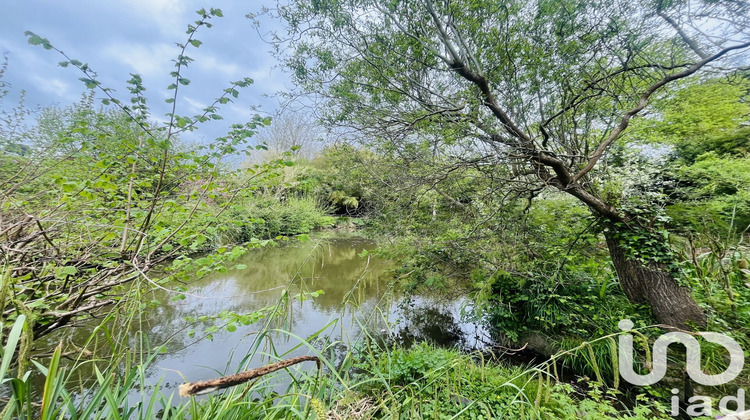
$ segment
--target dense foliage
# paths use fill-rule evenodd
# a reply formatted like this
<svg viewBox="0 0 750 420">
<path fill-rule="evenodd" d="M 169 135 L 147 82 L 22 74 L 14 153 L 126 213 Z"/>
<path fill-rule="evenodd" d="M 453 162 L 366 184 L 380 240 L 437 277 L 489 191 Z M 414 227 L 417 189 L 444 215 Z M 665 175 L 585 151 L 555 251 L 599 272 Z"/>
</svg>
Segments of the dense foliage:
<svg viewBox="0 0 750 420">
<path fill-rule="evenodd" d="M 750 75 L 747 68 L 749 6 L 738 2 L 515 1 L 289 1 L 273 11 L 291 35 L 277 37 L 280 56 L 301 91 L 323 101 L 321 121 L 293 114 L 229 124 L 226 135 L 196 145 L 183 140 L 208 121 L 222 121 L 221 111 L 252 79 L 233 81 L 198 115 L 177 114 L 180 88 L 188 84 L 189 51 L 203 44 L 195 37 L 223 12 L 201 9 L 179 49 L 166 102 L 172 107 L 165 123 L 151 117 L 140 75 L 131 75 L 129 99 L 117 98 L 85 63 L 69 57 L 40 35 L 27 32 L 28 42 L 59 54 L 90 91 L 76 104 L 33 111 L 22 104 L 0 104 L 0 343 L 0 398 L 8 403 L 0 418 L 105 418 L 429 418 L 626 419 L 667 418 L 667 388 L 627 389 L 620 387 L 616 341 L 618 320 L 631 319 L 638 329 L 638 364 L 649 368 L 648 341 L 663 332 L 656 325 L 723 332 L 750 349 Z M 361 341 L 340 344 L 303 336 L 297 348 L 308 348 L 324 369 L 316 375 L 295 369 L 284 394 L 264 379 L 222 394 L 175 404 L 169 391 L 147 384 L 145 371 L 165 348 L 153 348 L 139 320 L 143 310 L 161 304 L 147 299 L 148 290 L 160 289 L 182 300 L 192 281 L 215 272 L 249 268 L 235 260 L 255 248 L 332 227 L 360 230 L 382 242 L 375 255 L 394 262 L 394 288 L 444 297 L 470 296 L 463 316 L 490 328 L 488 349 L 528 348 L 537 356 L 533 365 L 506 366 L 490 351 L 469 354 L 420 342 L 410 348 L 395 345 L 387 330 L 366 332 Z M 211 324 L 204 339 L 221 328 L 234 332 L 238 325 L 259 326 L 245 361 L 259 355 L 276 360 L 286 355 L 260 351 L 259 341 L 271 336 L 273 320 L 291 314 L 295 301 L 320 296 L 320 291 L 291 295 L 285 288 L 278 304 L 241 313 L 196 314 L 190 321 Z M 44 355 L 34 344 L 90 316 L 103 319 L 82 348 L 60 346 Z M 721 371 L 727 356 L 718 346 L 704 346 L 704 369 Z M 671 377 L 662 386 L 680 388 L 684 400 L 693 389 L 680 377 Z M 95 372 L 88 385 L 73 392 L 76 374 Z M 45 377 L 42 391 L 32 389 L 32 371 Z M 747 368 L 732 386 L 750 385 Z M 1 67 L 0 101 L 7 96 Z"/>
</svg>

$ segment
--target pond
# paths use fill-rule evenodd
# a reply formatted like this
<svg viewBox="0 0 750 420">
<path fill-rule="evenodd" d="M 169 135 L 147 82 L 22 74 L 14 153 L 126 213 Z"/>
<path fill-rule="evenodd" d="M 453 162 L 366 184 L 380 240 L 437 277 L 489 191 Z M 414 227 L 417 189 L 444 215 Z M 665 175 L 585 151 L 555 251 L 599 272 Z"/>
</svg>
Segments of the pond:
<svg viewBox="0 0 750 420">
<path fill-rule="evenodd" d="M 163 388 L 174 389 L 186 379 L 193 382 L 260 366 L 284 358 L 315 353 L 309 346 L 322 347 L 326 343 L 333 359 L 340 358 L 365 330 L 394 342 L 408 344 L 414 341 L 428 340 L 438 345 L 476 348 L 488 334 L 477 324 L 462 322 L 460 314 L 467 300 L 414 295 L 407 300 L 394 284 L 391 263 L 362 253 L 377 247 L 374 241 L 351 234 L 338 234 L 334 237 L 303 242 L 294 240 L 280 245 L 252 250 L 235 263 L 246 265 L 245 269 L 209 276 L 192 283 L 184 300 L 173 300 L 174 294 L 159 290 L 152 297 L 159 302 L 149 310 L 140 324 L 152 346 L 166 343 L 167 352 L 158 356 L 147 372 L 151 383 L 161 382 Z M 224 311 L 245 314 L 272 307 L 279 308 L 278 314 L 249 325 L 238 325 L 235 331 L 228 331 L 224 321 L 189 322 L 202 316 L 214 316 Z M 281 298 L 318 290 L 323 293 L 303 300 Z M 243 361 L 249 353 L 253 357 Z"/>
</svg>

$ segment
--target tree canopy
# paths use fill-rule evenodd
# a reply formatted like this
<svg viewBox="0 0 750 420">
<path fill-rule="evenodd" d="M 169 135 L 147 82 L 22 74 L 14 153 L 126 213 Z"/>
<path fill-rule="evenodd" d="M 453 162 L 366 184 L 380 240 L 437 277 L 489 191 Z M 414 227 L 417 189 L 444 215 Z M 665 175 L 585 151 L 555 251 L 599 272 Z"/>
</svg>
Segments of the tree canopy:
<svg viewBox="0 0 750 420">
<path fill-rule="evenodd" d="M 604 194 L 596 180 L 603 170 L 600 164 L 614 145 L 621 143 L 633 120 L 651 105 L 667 99 L 681 100 L 668 94 L 701 77 L 742 74 L 748 61 L 750 5 L 742 2 L 650 1 L 448 1 L 294 1 L 277 9 L 278 16 L 286 22 L 289 36 L 279 37 L 278 46 L 298 85 L 306 92 L 316 94 L 323 101 L 328 123 L 354 127 L 370 141 L 380 140 L 406 151 L 409 144 L 432 143 L 436 151 L 455 161 L 508 166 L 507 177 L 517 191 L 533 196 L 550 185 L 578 199 L 610 226 L 610 247 L 624 290 L 633 301 L 670 301 L 650 294 L 656 285 L 665 285 L 675 295 L 670 308 L 653 308 L 658 319 L 668 324 L 684 326 L 687 320 L 703 325 L 706 317 L 666 272 L 670 257 L 666 251 L 647 256 L 634 250 L 646 246 L 627 242 L 642 237 L 659 242 L 651 220 L 624 208 Z M 668 277 L 643 281 L 659 271 Z M 632 266 L 634 254 L 643 260 Z"/>
</svg>

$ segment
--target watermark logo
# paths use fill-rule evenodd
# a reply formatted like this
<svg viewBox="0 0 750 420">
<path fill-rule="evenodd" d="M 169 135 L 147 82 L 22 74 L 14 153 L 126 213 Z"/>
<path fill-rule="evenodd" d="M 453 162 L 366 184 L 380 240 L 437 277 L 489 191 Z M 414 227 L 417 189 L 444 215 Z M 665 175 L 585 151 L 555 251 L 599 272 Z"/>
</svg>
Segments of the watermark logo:
<svg viewBox="0 0 750 420">
<path fill-rule="evenodd" d="M 660 336 L 654 343 L 652 353 L 652 371 L 648 374 L 642 375 L 635 372 L 633 366 L 633 336 L 629 334 L 619 335 L 619 368 L 622 378 L 633 385 L 643 386 L 655 384 L 665 376 L 667 368 L 667 350 L 670 344 L 677 343 L 683 344 L 686 349 L 686 370 L 690 378 L 699 384 L 707 386 L 714 386 L 728 384 L 740 374 L 744 364 L 744 352 L 737 342 L 730 337 L 720 333 L 710 332 L 703 332 L 697 333 L 707 341 L 721 345 L 728 350 L 730 359 L 729 367 L 723 372 L 718 374 L 705 374 L 701 369 L 701 355 L 700 344 L 693 335 L 682 332 L 670 332 Z M 634 324 L 629 320 L 621 320 L 618 324 L 619 328 L 624 331 L 632 330 Z"/>
<path fill-rule="evenodd" d="M 621 334 L 618 338 L 619 371 L 622 378 L 633 385 L 644 386 L 655 384 L 665 377 L 667 369 L 667 351 L 670 344 L 677 343 L 682 344 L 686 349 L 686 361 L 685 368 L 688 375 L 696 383 L 707 386 L 714 386 L 727 384 L 734 380 L 740 373 L 744 364 L 744 352 L 737 342 L 729 336 L 720 333 L 710 332 L 702 332 L 696 333 L 707 341 L 723 346 L 728 352 L 730 360 L 727 369 L 723 372 L 716 374 L 705 374 L 701 368 L 701 354 L 700 343 L 693 335 L 682 332 L 669 332 L 658 337 L 653 345 L 652 356 L 652 368 L 649 374 L 639 374 L 634 371 L 634 353 L 633 336 L 629 334 Z M 701 415 L 711 415 L 711 398 L 704 396 L 693 396 L 688 399 L 688 403 L 697 403 L 687 407 L 687 414 L 692 416 Z M 719 404 L 719 410 L 724 413 L 732 412 L 726 408 L 729 402 L 734 401 L 738 411 L 743 411 L 745 406 L 744 395 L 744 389 L 739 389 L 737 397 L 729 396 L 722 398 Z M 618 327 L 624 331 L 631 331 L 634 325 L 632 321 L 626 319 L 619 322 Z M 675 395 L 672 399 L 672 415 L 679 415 L 679 398 Z M 673 395 L 678 393 L 678 389 L 672 389 Z"/>
</svg>

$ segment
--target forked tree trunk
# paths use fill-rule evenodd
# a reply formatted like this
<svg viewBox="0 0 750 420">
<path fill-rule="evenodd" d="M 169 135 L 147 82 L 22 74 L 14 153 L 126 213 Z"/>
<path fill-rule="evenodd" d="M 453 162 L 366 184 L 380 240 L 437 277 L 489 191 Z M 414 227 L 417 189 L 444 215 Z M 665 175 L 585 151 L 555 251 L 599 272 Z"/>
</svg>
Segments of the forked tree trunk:
<svg viewBox="0 0 750 420">
<path fill-rule="evenodd" d="M 659 323 L 683 329 L 691 329 L 691 326 L 706 327 L 706 315 L 692 297 L 688 288 L 680 286 L 665 265 L 653 263 L 644 264 L 637 260 L 629 257 L 627 251 L 611 233 L 605 235 L 612 261 L 624 292 L 632 303 L 650 303 L 654 315 Z"/>
</svg>

